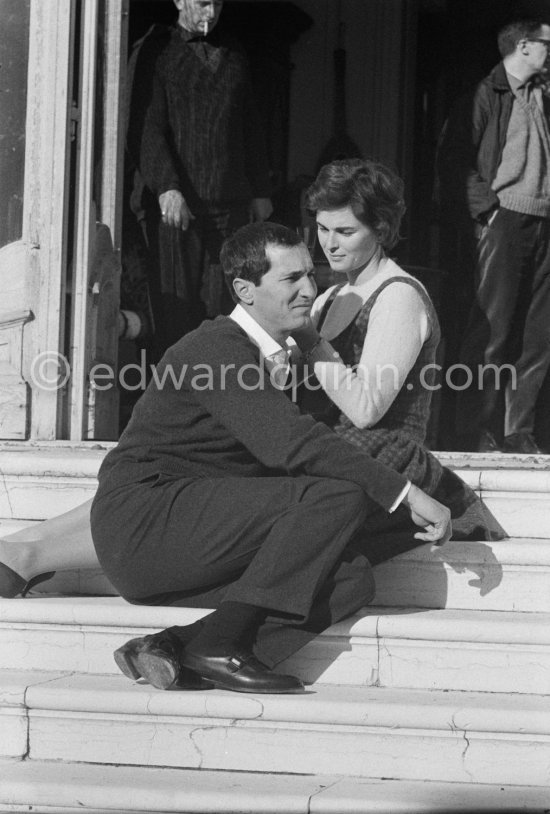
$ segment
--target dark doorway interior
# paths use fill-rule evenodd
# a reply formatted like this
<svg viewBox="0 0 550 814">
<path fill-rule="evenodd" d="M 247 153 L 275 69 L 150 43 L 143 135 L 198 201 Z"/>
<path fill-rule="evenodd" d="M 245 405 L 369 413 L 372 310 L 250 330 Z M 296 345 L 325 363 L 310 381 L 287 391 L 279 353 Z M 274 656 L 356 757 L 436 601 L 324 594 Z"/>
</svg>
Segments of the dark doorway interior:
<svg viewBox="0 0 550 814">
<path fill-rule="evenodd" d="M 438 271 L 440 295 L 439 310 L 445 342 L 444 358 L 447 368 L 457 362 L 461 338 L 464 333 L 473 295 L 474 246 L 457 227 L 453 219 L 442 219 L 438 210 L 434 169 L 438 137 L 451 107 L 459 96 L 490 72 L 500 59 L 496 41 L 497 32 L 506 23 L 522 17 L 538 18 L 550 22 L 550 0 L 420 0 L 418 7 L 418 27 L 415 104 L 415 143 L 407 242 L 407 262 Z M 444 389 L 440 417 L 437 449 L 457 449 L 454 432 L 455 416 L 454 393 Z M 540 443 L 550 449 L 550 378 L 541 397 L 537 433 Z"/>
<path fill-rule="evenodd" d="M 407 182 L 409 197 L 405 239 L 397 248 L 397 259 L 424 279 L 437 302 L 444 332 L 444 358 L 447 365 L 454 364 L 472 298 L 473 284 L 472 246 L 462 238 L 453 223 L 441 221 L 436 203 L 434 164 L 438 137 L 450 107 L 459 94 L 484 76 L 500 59 L 495 41 L 498 29 L 510 19 L 519 16 L 532 16 L 550 19 L 550 0 L 413 0 L 416 8 L 416 30 L 408 33 L 411 38 L 417 38 L 412 165 Z M 281 0 L 258 2 L 251 0 L 227 0 L 220 23 L 232 30 L 247 50 L 267 136 L 276 210 L 274 218 L 293 226 L 300 224 L 300 190 L 297 179 L 288 178 L 289 98 L 293 79 L 292 46 L 311 25 L 319 24 L 294 3 Z M 132 247 L 134 259 L 126 264 L 123 282 L 123 306 L 147 309 L 147 293 L 143 271 L 147 260 L 132 222 L 124 248 Z M 130 0 L 129 47 L 156 22 L 171 23 L 177 18 L 172 0 Z M 441 449 L 454 449 L 454 407 L 452 395 L 444 392 L 440 412 L 439 433 L 435 446 Z M 550 448 L 549 399 L 545 401 L 539 424 L 541 437 Z M 145 334 L 129 345 L 130 354 L 139 353 L 150 341 L 150 326 L 145 318 Z M 122 426 L 139 392 L 130 395 L 128 407 L 123 407 Z"/>
<path fill-rule="evenodd" d="M 314 21 L 293 3 L 286 0 L 275 0 L 269 3 L 259 3 L 246 0 L 237 0 L 225 4 L 219 26 L 230 32 L 242 43 L 249 60 L 254 88 L 265 130 L 274 201 L 276 205 L 275 219 L 291 223 L 299 217 L 299 191 L 295 194 L 288 184 L 289 105 L 292 76 L 291 47 Z M 120 342 L 120 366 L 126 366 L 128 372 L 123 379 L 131 386 L 121 388 L 120 430 L 124 427 L 148 377 L 149 365 L 158 361 L 155 345 L 155 329 L 149 281 L 154 274 L 142 231 L 130 209 L 129 202 L 133 174 L 129 166 L 125 176 L 123 243 L 122 247 L 123 269 L 121 288 L 121 306 L 124 312 L 137 313 L 142 325 L 139 336 Z M 177 11 L 172 0 L 131 0 L 129 24 L 129 54 L 135 44 L 155 24 L 171 25 L 177 21 Z"/>
</svg>

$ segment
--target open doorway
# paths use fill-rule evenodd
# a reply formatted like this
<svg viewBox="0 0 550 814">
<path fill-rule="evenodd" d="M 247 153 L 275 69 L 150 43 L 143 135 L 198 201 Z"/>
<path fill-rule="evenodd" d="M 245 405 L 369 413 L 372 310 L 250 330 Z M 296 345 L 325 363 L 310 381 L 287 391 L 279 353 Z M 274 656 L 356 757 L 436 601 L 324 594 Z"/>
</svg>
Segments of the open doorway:
<svg viewBox="0 0 550 814">
<path fill-rule="evenodd" d="M 282 0 L 260 3 L 247 0 L 234 0 L 225 3 L 218 27 L 226 31 L 241 43 L 248 59 L 256 99 L 266 139 L 272 197 L 276 205 L 275 218 L 282 222 L 291 222 L 294 217 L 299 217 L 299 201 L 288 195 L 289 108 L 292 71 L 291 49 L 293 44 L 312 23 L 312 19 L 294 3 Z M 162 337 L 160 295 L 157 270 L 136 200 L 134 181 L 135 170 L 127 153 L 125 160 L 122 246 L 121 313 L 125 321 L 124 332 L 119 344 L 120 430 L 126 425 L 134 406 L 150 376 L 151 366 L 157 363 L 165 347 Z M 172 0 L 130 0 L 129 15 L 128 54 L 147 36 L 152 26 L 173 26 L 177 20 L 177 11 Z M 182 324 L 182 335 L 187 328 Z"/>
<path fill-rule="evenodd" d="M 409 261 L 441 272 L 439 314 L 445 343 L 444 364 L 447 369 L 459 362 L 459 353 L 474 295 L 475 244 L 457 222 L 454 213 L 442 213 L 438 208 L 435 169 L 437 142 L 448 113 L 458 97 L 482 80 L 501 59 L 497 45 L 497 33 L 501 27 L 520 17 L 550 20 L 550 0 L 463 0 L 420 0 L 418 6 L 414 133 L 414 143 L 408 235 Z M 445 387 L 442 392 L 437 449 L 448 450 L 460 449 L 455 433 L 456 415 L 456 392 Z M 550 426 L 548 405 L 550 401 L 550 375 L 543 388 L 537 413 L 537 436 L 542 444 L 550 449 Z"/>
</svg>

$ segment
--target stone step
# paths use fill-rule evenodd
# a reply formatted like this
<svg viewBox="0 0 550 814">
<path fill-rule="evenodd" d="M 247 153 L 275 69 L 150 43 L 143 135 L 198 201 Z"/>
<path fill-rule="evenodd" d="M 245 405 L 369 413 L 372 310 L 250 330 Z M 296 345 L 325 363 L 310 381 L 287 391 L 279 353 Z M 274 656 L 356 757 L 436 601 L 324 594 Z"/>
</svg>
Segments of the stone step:
<svg viewBox="0 0 550 814">
<path fill-rule="evenodd" d="M 71 442 L 15 443 L 3 442 L 0 446 L 0 470 L 2 474 L 0 485 L 0 518 L 22 520 L 41 520 L 66 511 L 90 498 L 95 493 L 97 472 L 105 454 L 114 445 L 110 443 L 71 444 Z M 550 456 L 510 455 L 486 455 L 471 453 L 444 453 L 436 453 L 443 463 L 451 467 L 477 491 L 511 536 L 550 538 Z"/>
<path fill-rule="evenodd" d="M 424 781 L 543 786 L 550 784 L 550 708 L 544 696 L 494 693 L 469 693 L 319 685 L 300 695 L 250 695 L 212 690 L 163 692 L 118 676 L 96 676 L 30 672 L 4 671 L 0 676 L 0 756 L 4 758 L 211 770 L 398 779 Z"/>
<path fill-rule="evenodd" d="M 550 781 L 550 579 L 550 457 L 450 455 L 439 456 L 478 491 L 514 539 L 493 543 L 450 543 L 437 550 L 425 545 L 378 567 L 376 607 L 331 628 L 282 666 L 314 683 L 303 696 L 252 696 L 214 691 L 163 693 L 119 675 L 111 652 L 129 637 L 196 620 L 207 611 L 130 606 L 117 596 L 71 598 L 37 593 L 29 599 L 0 601 L 0 811 L 118 811 L 239 812 L 283 814 L 296 811 L 368 814 L 372 811 L 547 811 L 546 790 Z M 57 443 L 51 444 L 0 444 L 0 534 L 70 509 L 94 494 L 98 467 L 109 445 Z M 102 573 L 68 572 L 40 586 L 50 592 L 115 593 Z"/>
<path fill-rule="evenodd" d="M 0 470 L 2 474 L 0 485 L 0 518 L 22 520 L 42 520 L 69 510 L 93 497 L 97 486 L 97 472 L 105 455 L 113 443 L 76 445 L 57 441 L 49 443 L 14 443 L 4 442 L 0 444 Z"/>
<path fill-rule="evenodd" d="M 531 537 L 548 538 L 550 525 L 550 455 L 521 455 L 470 453 L 454 453 L 442 452 L 436 454 L 441 462 L 452 469 L 473 488 L 493 513 L 511 537 Z"/>
<path fill-rule="evenodd" d="M 399 606 L 405 607 L 534 612 L 550 612 L 550 540 L 535 538 L 514 538 L 496 542 L 451 542 L 441 547 L 423 545 L 376 567 L 376 596 L 373 604 L 384 607 Z M 59 572 L 49 581 L 39 584 L 33 592 L 33 596 L 45 596 L 53 594 L 78 595 L 117 596 L 117 591 L 100 570 L 76 571 Z M 16 521 L 10 521 L 10 531 L 16 531 Z M 0 536 L 4 526 L 0 521 Z"/>
<path fill-rule="evenodd" d="M 383 780 L 339 777 L 335 775 L 260 774 L 244 772 L 95 765 L 26 760 L 22 762 L 0 763 L 0 806 L 9 806 L 9 810 L 45 814 L 54 811 L 68 814 L 74 811 L 103 814 L 115 811 L 119 814 L 183 814 L 336 814 L 391 814 L 405 812 L 441 814 L 445 812 L 512 813 L 542 814 L 548 810 L 548 789 L 538 787 L 439 782 Z"/>
<path fill-rule="evenodd" d="M 279 670 L 294 672 L 307 681 L 326 684 L 489 692 L 550 693 L 550 614 L 453 610 L 389 609 L 369 607 L 360 614 L 331 627 L 280 666 Z M 118 598 L 51 598 L 0 600 L 0 668 L 7 669 L 66 671 L 85 674 L 119 674 L 112 657 L 113 650 L 132 637 L 153 632 L 174 624 L 189 624 L 208 611 L 192 609 L 131 606 Z"/>
<path fill-rule="evenodd" d="M 526 538 L 512 538 L 507 540 L 491 542 L 452 542 L 440 547 L 424 545 L 376 566 L 376 594 L 373 604 L 380 606 L 401 606 L 412 607 L 531 612 L 550 612 L 550 539 Z"/>
</svg>

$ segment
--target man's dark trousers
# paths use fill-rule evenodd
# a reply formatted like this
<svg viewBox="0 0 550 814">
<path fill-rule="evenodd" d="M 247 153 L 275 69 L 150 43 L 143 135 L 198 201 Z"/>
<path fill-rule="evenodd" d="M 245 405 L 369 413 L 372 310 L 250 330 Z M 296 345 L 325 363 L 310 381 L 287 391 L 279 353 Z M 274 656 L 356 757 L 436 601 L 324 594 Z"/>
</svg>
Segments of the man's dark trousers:
<svg viewBox="0 0 550 814">
<path fill-rule="evenodd" d="M 195 216 L 186 231 L 164 224 L 161 219 L 158 205 L 155 201 L 149 204 L 147 216 L 147 231 L 149 247 L 155 273 L 149 275 L 149 282 L 155 326 L 155 348 L 158 358 L 185 334 L 198 327 L 205 318 L 228 312 L 235 306 L 224 281 L 219 259 L 219 255 L 223 241 L 237 229 L 249 222 L 249 205 L 236 205 L 231 208 L 211 208 L 209 212 Z"/>
<path fill-rule="evenodd" d="M 107 546 L 97 551 L 101 562 L 122 596 L 135 603 L 215 608 L 224 600 L 243 602 L 269 609 L 268 623 L 259 631 L 256 653 L 271 666 L 290 655 L 318 633 L 367 604 L 374 597 L 374 584 L 370 565 L 361 544 L 366 527 L 371 541 L 379 530 L 404 525 L 409 548 L 414 544 L 411 522 L 405 508 L 389 515 L 350 481 L 306 476 L 247 478 L 238 477 L 193 479 L 165 478 L 161 475 L 141 484 L 124 487 L 107 495 L 109 523 L 116 516 L 121 529 L 121 538 L 129 541 L 123 552 Z M 102 534 L 102 498 L 93 505 L 93 523 L 99 540 L 117 533 L 112 527 Z M 132 546 L 133 530 L 140 545 Z"/>
<path fill-rule="evenodd" d="M 500 438 L 502 432 L 500 418 L 501 391 L 505 385 L 506 409 L 504 433 L 533 432 L 537 398 L 550 364 L 550 219 L 521 214 L 501 207 L 490 224 L 482 227 L 478 245 L 477 286 L 476 301 L 469 319 L 459 361 L 471 371 L 472 385 L 458 394 L 457 420 L 459 435 L 473 438 L 486 428 Z M 504 365 L 513 365 L 515 370 L 508 374 L 500 369 Z M 482 369 L 487 365 L 495 366 L 481 374 Z"/>
</svg>

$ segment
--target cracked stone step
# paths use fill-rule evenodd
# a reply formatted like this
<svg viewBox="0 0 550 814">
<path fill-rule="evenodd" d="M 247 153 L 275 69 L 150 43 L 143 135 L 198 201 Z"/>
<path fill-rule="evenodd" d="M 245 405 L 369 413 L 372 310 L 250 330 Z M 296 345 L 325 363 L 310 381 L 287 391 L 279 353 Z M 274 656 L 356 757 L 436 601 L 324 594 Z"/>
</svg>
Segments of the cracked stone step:
<svg viewBox="0 0 550 814">
<path fill-rule="evenodd" d="M 279 666 L 281 672 L 296 672 L 307 681 L 334 684 L 369 685 L 426 689 L 550 694 L 550 614 L 525 614 L 447 610 L 392 609 L 368 608 L 364 614 L 336 625 Z"/>
<path fill-rule="evenodd" d="M 421 546 L 375 567 L 376 595 L 373 604 L 381 606 L 396 606 L 530 612 L 550 612 L 550 539 L 513 538 L 508 540 L 489 542 L 451 542 L 441 547 Z"/>
<path fill-rule="evenodd" d="M 424 545 L 375 567 L 377 591 L 374 604 L 381 606 L 404 606 L 408 607 L 533 612 L 550 612 L 550 540 L 535 538 L 514 538 L 503 541 L 490 542 L 450 542 L 440 548 Z M 116 596 L 117 592 L 100 570 L 59 572 L 50 580 L 36 587 L 33 596 L 49 596 L 53 594 L 78 595 Z M 8 532 L 15 530 L 13 520 Z M 0 522 L 0 535 L 4 531 Z"/>
<path fill-rule="evenodd" d="M 29 811 L 31 807 L 34 813 L 83 811 L 104 814 L 115 811 L 119 814 L 181 814 L 185 812 L 196 814 L 305 814 L 387 814 L 391 811 L 440 814 L 444 811 L 489 813 L 499 812 L 541 814 L 548 809 L 548 793 L 546 788 L 438 782 L 344 778 L 333 775 L 260 774 L 244 772 L 91 765 L 37 761 L 0 763 L 0 805 L 10 806 L 10 811 Z"/>
<path fill-rule="evenodd" d="M 40 520 L 70 509 L 91 497 L 95 492 L 97 471 L 106 453 L 114 444 L 106 443 L 80 446 L 64 442 L 20 444 L 5 442 L 0 445 L 0 518 L 16 520 Z M 475 488 L 498 518 L 510 535 L 522 537 L 548 537 L 550 524 L 550 456 L 495 455 L 490 457 L 468 453 L 438 453 L 438 457 Z"/>
<path fill-rule="evenodd" d="M 38 675 L 6 672 L 0 676 L 1 724 L 16 712 L 28 728 L 19 756 L 37 760 L 214 770 L 303 774 L 450 782 L 545 786 L 550 782 L 550 711 L 546 698 L 535 695 L 512 696 L 500 693 L 466 693 L 320 685 L 302 696 L 252 695 L 216 691 L 162 692 L 121 677 L 48 674 Z M 1 757 L 16 758 L 13 747 Z"/>
<path fill-rule="evenodd" d="M 361 613 L 330 628 L 279 667 L 283 671 L 295 672 L 309 682 L 355 685 L 526 693 L 550 693 L 550 614 L 383 608 L 368 607 Z M 58 670 L 95 674 L 119 674 L 111 653 L 129 638 L 150 633 L 174 624 L 188 625 L 208 611 L 193 609 L 131 606 L 118 597 L 84 598 L 50 597 L 46 599 L 0 600 L 0 668 Z"/>
</svg>

